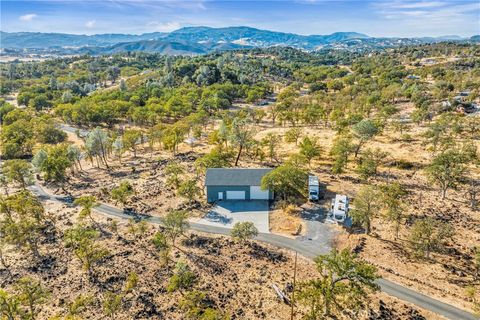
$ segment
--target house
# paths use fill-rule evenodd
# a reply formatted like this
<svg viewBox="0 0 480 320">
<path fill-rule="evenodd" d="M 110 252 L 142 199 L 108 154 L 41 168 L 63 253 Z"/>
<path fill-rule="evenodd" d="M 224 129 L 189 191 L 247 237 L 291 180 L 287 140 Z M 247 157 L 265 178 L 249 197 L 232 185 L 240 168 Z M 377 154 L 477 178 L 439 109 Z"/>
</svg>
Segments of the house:
<svg viewBox="0 0 480 320">
<path fill-rule="evenodd" d="M 225 200 L 273 200 L 273 191 L 261 189 L 261 179 L 273 169 L 267 168 L 207 168 L 205 183 L 207 198 L 207 202 L 213 202 Z"/>
<path fill-rule="evenodd" d="M 420 80 L 421 78 L 420 76 L 414 75 L 409 75 L 408 74 L 407 79 L 414 80 Z"/>
</svg>

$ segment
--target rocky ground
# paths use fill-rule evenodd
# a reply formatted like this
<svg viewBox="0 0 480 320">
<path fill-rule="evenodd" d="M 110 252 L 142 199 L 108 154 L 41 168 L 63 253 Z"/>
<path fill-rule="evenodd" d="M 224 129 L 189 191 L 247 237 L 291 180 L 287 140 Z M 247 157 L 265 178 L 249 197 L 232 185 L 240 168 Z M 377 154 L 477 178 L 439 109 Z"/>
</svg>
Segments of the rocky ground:
<svg viewBox="0 0 480 320">
<path fill-rule="evenodd" d="M 406 199 L 407 217 L 402 224 L 399 239 L 394 239 L 391 225 L 380 214 L 374 219 L 372 236 L 345 234 L 336 241 L 343 247 L 362 247 L 359 252 L 362 257 L 379 267 L 385 278 L 405 284 L 448 303 L 467 309 L 471 309 L 471 303 L 467 300 L 465 291 L 468 286 L 480 286 L 480 284 L 473 281 L 473 266 L 472 261 L 474 246 L 480 244 L 480 212 L 470 209 L 464 190 L 450 190 L 446 199 L 441 201 L 437 189 L 428 182 L 422 170 L 430 160 L 431 156 L 423 143 L 422 135 L 426 128 L 416 126 L 406 131 L 411 137 L 411 141 L 406 142 L 399 139 L 399 133 L 387 130 L 363 148 L 379 148 L 389 153 L 380 167 L 378 176 L 369 181 L 375 185 L 395 181 L 406 187 L 408 194 Z M 193 148 L 182 144 L 176 156 L 164 151 L 151 152 L 147 146 L 139 147 L 138 159 L 127 153 L 120 164 L 115 158 L 110 162 L 111 170 L 96 168 L 95 164 L 84 162 L 82 171 L 73 176 L 66 188 L 74 196 L 93 194 L 101 201 L 115 205 L 109 197 L 109 191 L 123 180 L 128 180 L 134 185 L 136 193 L 126 206 L 145 213 L 162 216 L 172 208 L 186 208 L 185 200 L 175 195 L 175 190 L 167 184 L 164 169 L 170 160 L 174 160 L 185 168 L 185 178 L 196 179 L 203 190 L 203 176 L 197 176 L 193 164 L 196 159 L 210 150 L 211 146 L 202 141 Z M 346 173 L 338 176 L 331 174 L 331 160 L 328 155 L 335 132 L 331 129 L 321 126 L 313 128 L 302 128 L 304 135 L 318 138 L 324 150 L 320 160 L 313 161 L 310 169 L 327 188 L 326 200 L 321 204 L 327 209 L 335 193 L 347 194 L 352 199 L 364 183 L 354 171 L 355 161 L 350 163 Z M 430 260 L 414 260 L 407 246 L 408 231 L 416 217 L 430 216 L 449 223 L 455 229 L 455 235 L 444 252 L 434 254 Z M 292 237 L 301 225 L 300 233 L 306 232 L 298 215 L 286 216 L 280 211 L 275 211 L 271 218 L 272 231 Z M 269 133 L 283 135 L 289 128 L 272 124 L 269 119 L 257 126 L 257 140 Z M 283 159 L 299 150 L 294 144 L 282 142 L 277 149 L 277 154 Z M 204 215 L 208 210 L 208 205 L 203 203 L 203 194 L 190 210 L 194 215 Z M 276 163 L 252 161 L 247 156 L 243 156 L 239 166 L 258 167 L 272 165 Z M 404 115 L 408 115 L 412 109 L 412 104 L 403 102 L 399 104 Z M 472 171 L 473 176 L 480 176 L 480 172 Z"/>
<path fill-rule="evenodd" d="M 22 276 L 30 276 L 41 281 L 51 293 L 48 303 L 41 306 L 38 319 L 47 319 L 54 316 L 64 317 L 73 300 L 81 294 L 93 297 L 91 302 L 80 315 L 83 319 L 106 319 L 102 311 L 102 302 L 107 291 L 120 292 L 129 273 L 134 272 L 138 274 L 138 286 L 123 297 L 121 310 L 113 317 L 117 319 L 185 319 L 185 311 L 178 306 L 183 295 L 179 292 L 168 293 L 166 288 L 174 263 L 162 265 L 150 240 L 157 227 L 150 225 L 144 235 L 135 237 L 128 232 L 127 222 L 119 221 L 118 234 L 107 229 L 112 220 L 96 214 L 92 215 L 96 226 L 104 230 L 97 244 L 109 249 L 109 254 L 94 268 L 93 277 L 89 277 L 69 248 L 64 247 L 62 240 L 64 232 L 76 222 L 78 209 L 54 202 L 47 201 L 46 208 L 55 224 L 55 231 L 41 245 L 42 261 L 34 262 L 11 247 L 5 255 L 10 269 L 0 269 L 0 287 L 9 290 L 14 282 Z M 234 243 L 229 237 L 187 232 L 178 243 L 178 248 L 171 253 L 173 260 L 186 262 L 198 276 L 195 288 L 205 293 L 209 305 L 226 313 L 233 319 L 289 319 L 290 307 L 279 300 L 271 287 L 274 283 L 287 292 L 293 280 L 293 253 L 254 241 L 247 244 Z M 371 310 L 358 315 L 358 319 L 439 319 L 435 315 L 415 308 L 379 292 L 371 298 Z M 315 276 L 316 272 L 312 261 L 298 257 L 298 282 Z M 296 318 L 300 318 L 305 311 L 304 307 L 298 306 Z"/>
</svg>

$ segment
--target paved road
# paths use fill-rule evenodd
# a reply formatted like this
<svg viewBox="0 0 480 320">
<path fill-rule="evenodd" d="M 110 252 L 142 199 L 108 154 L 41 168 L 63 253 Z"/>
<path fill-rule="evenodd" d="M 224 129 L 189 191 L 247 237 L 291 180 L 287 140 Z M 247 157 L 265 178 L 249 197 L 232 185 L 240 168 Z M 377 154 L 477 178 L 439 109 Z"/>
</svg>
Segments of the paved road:
<svg viewBox="0 0 480 320">
<path fill-rule="evenodd" d="M 452 320 L 479 320 L 480 318 L 458 308 L 434 299 L 422 294 L 385 279 L 381 279 L 377 281 L 382 291 L 390 295 L 418 306 L 422 308 L 433 312 Z M 320 237 L 315 241 L 307 239 L 296 240 L 269 233 L 259 233 L 257 240 L 261 241 L 283 248 L 296 251 L 308 258 L 313 258 L 320 254 L 324 254 L 330 251 L 330 246 L 326 238 Z M 131 219 L 129 218 L 142 219 L 157 224 L 162 224 L 162 219 L 158 217 L 154 217 L 127 212 L 112 206 L 102 204 L 94 209 L 100 213 L 123 219 Z M 195 223 L 189 223 L 192 230 L 209 233 L 229 235 L 231 229 Z M 41 198 L 46 200 L 48 199 L 63 202 L 71 202 L 72 200 L 67 197 L 52 195 L 48 194 L 39 184 L 30 187 L 31 191 Z"/>
<path fill-rule="evenodd" d="M 78 131 L 82 137 L 83 135 L 83 137 L 88 135 L 89 131 L 85 129 L 81 129 L 73 127 L 67 124 L 62 123 L 58 125 L 60 129 L 66 132 L 76 134 Z"/>
</svg>

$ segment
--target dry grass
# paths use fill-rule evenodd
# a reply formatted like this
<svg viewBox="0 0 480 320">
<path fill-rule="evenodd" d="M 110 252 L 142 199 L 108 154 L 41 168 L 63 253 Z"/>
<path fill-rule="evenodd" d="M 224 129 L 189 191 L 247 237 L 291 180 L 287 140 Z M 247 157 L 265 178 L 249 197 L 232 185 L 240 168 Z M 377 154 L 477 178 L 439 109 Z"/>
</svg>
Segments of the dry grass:
<svg viewBox="0 0 480 320">
<path fill-rule="evenodd" d="M 440 202 L 437 190 L 425 178 L 422 169 L 431 159 L 431 155 L 424 146 L 422 135 L 426 127 L 413 125 L 407 132 L 414 140 L 407 142 L 399 141 L 400 134 L 392 131 L 386 131 L 367 144 L 364 148 L 379 148 L 389 154 L 376 177 L 370 183 L 379 184 L 395 181 L 405 186 L 409 193 L 406 202 L 410 219 L 402 224 L 400 240 L 393 240 L 391 224 L 379 215 L 373 225 L 375 237 L 367 237 L 361 256 L 379 267 L 385 277 L 411 286 L 436 298 L 467 309 L 472 306 L 466 301 L 465 288 L 472 283 L 472 266 L 471 261 L 473 246 L 480 244 L 480 213 L 469 208 L 462 191 L 450 191 L 447 199 Z M 175 160 L 185 167 L 187 177 L 196 178 L 193 166 L 195 159 L 209 151 L 212 147 L 202 141 L 194 148 L 182 144 L 179 153 L 175 157 L 164 151 L 157 151 L 150 155 L 148 148 L 140 149 L 138 158 L 134 160 L 129 153 L 124 158 L 121 164 L 112 159 L 110 171 L 96 168 L 90 164 L 84 163 L 84 172 L 74 175 L 68 188 L 75 196 L 87 193 L 96 195 L 101 201 L 112 203 L 108 196 L 109 190 L 123 180 L 130 180 L 138 191 L 127 206 L 154 215 L 162 216 L 171 208 L 181 208 L 185 206 L 185 200 L 177 196 L 171 186 L 166 184 L 166 178 L 163 170 L 168 161 Z M 445 253 L 435 255 L 432 261 L 413 261 L 404 243 L 414 217 L 431 216 L 450 223 L 454 227 L 456 235 Z M 356 162 L 350 162 L 346 173 L 338 176 L 332 175 L 330 169 L 332 159 L 327 155 L 336 132 L 331 129 L 321 126 L 317 127 L 302 128 L 304 135 L 316 136 L 324 150 L 321 159 L 313 161 L 310 168 L 327 187 L 326 204 L 337 192 L 353 197 L 364 183 L 354 171 Z M 273 211 L 270 218 L 271 231 L 289 236 L 296 231 L 301 220 L 294 216 L 285 215 L 279 211 Z M 291 128 L 275 126 L 267 119 L 258 126 L 256 139 L 260 139 L 270 132 L 281 135 Z M 280 160 L 284 160 L 291 154 L 298 152 L 298 147 L 293 144 L 282 142 L 277 149 Z M 247 156 L 242 156 L 239 167 L 260 167 L 271 164 L 267 162 L 254 162 Z M 410 162 L 414 167 L 408 170 L 399 169 L 391 165 L 393 160 L 404 160 Z M 414 109 L 410 103 L 400 102 L 401 114 L 408 115 Z M 203 215 L 207 210 L 201 200 L 200 206 L 192 211 L 196 215 Z M 351 236 L 349 242 L 344 242 L 344 246 L 355 246 L 360 236 Z M 202 182 L 203 177 L 198 177 L 199 186 L 203 187 Z M 473 175 L 480 176 L 478 171 L 473 171 Z"/>
<path fill-rule="evenodd" d="M 0 287 L 10 290 L 15 281 L 24 276 L 30 276 L 41 281 L 51 292 L 48 302 L 40 307 L 39 319 L 47 319 L 53 316 L 65 316 L 71 302 L 81 294 L 92 296 L 94 300 L 79 317 L 86 319 L 106 319 L 102 310 L 102 302 L 106 291 L 120 292 L 129 273 L 136 272 L 139 279 L 137 287 L 123 298 L 123 305 L 114 319 L 185 319 L 184 311 L 179 308 L 179 301 L 183 298 L 180 292 L 169 293 L 166 289 L 174 262 L 167 266 L 161 263 L 150 240 L 157 228 L 151 224 L 146 234 L 135 239 L 127 230 L 126 221 L 119 221 L 118 236 L 107 229 L 112 219 L 94 213 L 93 218 L 104 231 L 97 243 L 109 250 L 109 254 L 94 270 L 94 278 L 89 278 L 71 251 L 62 244 L 62 235 L 77 220 L 78 210 L 56 202 L 46 201 L 46 209 L 55 219 L 56 237 L 41 245 L 40 250 L 44 258 L 43 263 L 35 263 L 11 247 L 5 252 L 11 275 L 7 276 L 6 270 L 0 268 Z M 248 245 L 237 244 L 227 237 L 202 234 L 188 231 L 172 252 L 172 259 L 185 261 L 199 277 L 194 288 L 205 293 L 211 306 L 223 311 L 234 319 L 288 319 L 290 307 L 278 300 L 271 286 L 274 282 L 282 289 L 293 280 L 293 253 L 261 243 L 253 242 Z M 371 312 L 380 315 L 390 315 L 392 319 L 413 319 L 412 315 L 422 315 L 428 319 L 437 319 L 434 315 L 379 293 L 371 297 Z M 300 282 L 315 276 L 316 272 L 312 261 L 299 256 L 297 278 Z M 299 306 L 296 310 L 298 319 L 304 314 L 305 309 Z M 357 319 L 366 319 L 369 315 L 363 314 Z"/>
</svg>

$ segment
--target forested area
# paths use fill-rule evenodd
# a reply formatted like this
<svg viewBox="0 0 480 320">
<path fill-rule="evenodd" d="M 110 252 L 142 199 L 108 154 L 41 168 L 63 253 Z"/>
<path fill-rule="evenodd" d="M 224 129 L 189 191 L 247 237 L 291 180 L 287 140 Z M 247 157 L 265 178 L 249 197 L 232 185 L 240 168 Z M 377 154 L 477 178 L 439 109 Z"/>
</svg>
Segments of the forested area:
<svg viewBox="0 0 480 320">
<path fill-rule="evenodd" d="M 289 288 L 292 258 L 290 253 L 250 240 L 258 233 L 252 225 L 237 225 L 232 232 L 233 239 L 201 235 L 187 230 L 189 219 L 201 217 L 208 211 L 203 189 L 206 168 L 229 167 L 272 167 L 272 171 L 263 178 L 262 187 L 275 191 L 274 212 L 294 223 L 293 229 L 306 232 L 299 212 L 311 210 L 308 200 L 307 174 L 315 174 L 327 188 L 327 200 L 318 207 L 329 207 L 329 197 L 339 192 L 353 198 L 352 230 L 339 229 L 332 253 L 300 262 L 303 273 L 295 290 L 298 318 L 317 319 L 365 315 L 378 319 L 391 311 L 391 318 L 422 319 L 418 312 L 402 312 L 402 304 L 380 295 L 374 280 L 382 276 L 472 312 L 480 312 L 480 215 L 478 210 L 480 185 L 480 46 L 466 44 L 440 43 L 361 53 L 333 50 L 309 53 L 289 48 L 275 48 L 232 51 L 192 57 L 137 53 L 108 56 L 80 56 L 36 62 L 0 63 L 0 109 L 2 166 L 0 208 L 0 260 L 1 264 L 0 303 L 5 319 L 54 319 L 160 317 L 199 319 L 279 319 L 289 312 L 289 307 L 255 301 L 272 279 Z M 122 223 L 94 212 L 100 202 L 163 219 L 165 225 L 159 229 L 139 220 Z M 28 189 L 34 183 L 76 199 L 71 206 L 53 207 L 38 200 Z M 228 284 L 243 279 L 247 269 L 258 282 L 234 291 Z M 70 280 L 80 293 L 74 296 L 61 288 Z M 387 311 L 379 306 L 379 300 L 391 301 Z M 56 304 L 50 309 L 45 305 L 52 294 Z M 230 264 L 239 264 L 227 272 Z"/>
</svg>

